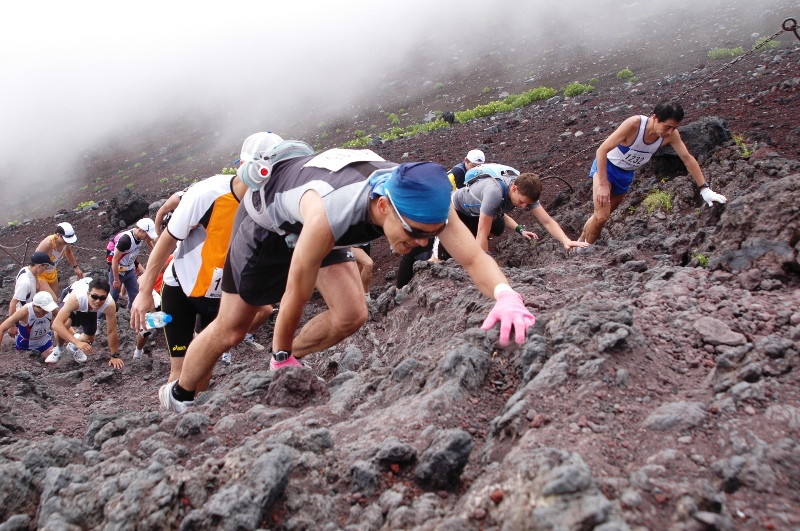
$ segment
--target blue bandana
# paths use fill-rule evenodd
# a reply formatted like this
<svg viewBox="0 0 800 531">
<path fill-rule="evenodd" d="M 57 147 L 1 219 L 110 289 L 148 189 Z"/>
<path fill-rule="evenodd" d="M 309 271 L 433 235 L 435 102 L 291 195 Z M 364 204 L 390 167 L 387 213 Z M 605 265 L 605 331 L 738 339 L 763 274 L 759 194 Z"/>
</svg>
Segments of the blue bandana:
<svg viewBox="0 0 800 531">
<path fill-rule="evenodd" d="M 448 178 L 446 169 L 440 165 L 431 162 L 404 163 L 394 169 L 389 177 L 384 182 L 375 184 L 382 185 L 383 191 L 388 190 L 395 207 L 405 217 L 418 223 L 429 224 L 443 223 L 448 219 L 450 208 L 450 198 L 452 187 Z"/>
</svg>

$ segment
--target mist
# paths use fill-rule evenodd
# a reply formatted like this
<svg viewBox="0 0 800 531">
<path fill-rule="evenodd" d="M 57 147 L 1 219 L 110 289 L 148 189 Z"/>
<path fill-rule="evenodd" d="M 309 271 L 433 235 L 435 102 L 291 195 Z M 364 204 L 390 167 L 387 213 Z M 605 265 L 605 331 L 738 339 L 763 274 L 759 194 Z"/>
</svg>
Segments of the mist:
<svg viewBox="0 0 800 531">
<path fill-rule="evenodd" d="M 366 93 L 398 79 L 411 63 L 442 77 L 472 68 L 488 50 L 524 46 L 532 56 L 552 46 L 580 42 L 588 53 L 603 54 L 618 47 L 617 35 L 646 32 L 652 23 L 683 24 L 695 19 L 699 31 L 723 32 L 708 15 L 715 9 L 738 9 L 756 25 L 766 10 L 774 10 L 777 20 L 797 14 L 797 3 L 780 0 L 702 3 L 680 0 L 665 4 L 582 0 L 526 2 L 507 0 L 477 2 L 473 0 L 336 1 L 297 0 L 291 3 L 232 1 L 223 3 L 169 2 L 18 2 L 3 7 L 0 19 L 0 184 L 4 203 L 32 201 L 81 179 L 82 160 L 94 147 L 125 136 L 127 130 L 159 129 L 186 116 L 212 116 L 218 142 L 237 150 L 242 138 L 253 131 L 298 129 L 298 124 L 352 117 L 354 104 Z M 612 11 L 619 12 L 620 28 L 593 27 L 595 16 Z M 409 87 L 421 86 L 426 78 L 409 81 Z"/>
</svg>

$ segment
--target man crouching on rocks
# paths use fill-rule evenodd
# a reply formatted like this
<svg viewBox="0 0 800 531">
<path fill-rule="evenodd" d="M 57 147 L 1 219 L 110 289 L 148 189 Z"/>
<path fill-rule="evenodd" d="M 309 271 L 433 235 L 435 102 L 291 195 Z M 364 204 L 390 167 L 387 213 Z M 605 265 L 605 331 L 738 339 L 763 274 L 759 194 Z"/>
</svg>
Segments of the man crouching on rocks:
<svg viewBox="0 0 800 531">
<path fill-rule="evenodd" d="M 196 387 L 221 354 L 242 340 L 259 306 L 280 302 L 280 311 L 275 326 L 270 370 L 302 365 L 296 359 L 334 345 L 357 331 L 366 321 L 368 313 L 359 272 L 349 248 L 385 236 L 396 253 L 405 254 L 437 235 L 466 269 L 481 292 L 498 300 L 482 326 L 487 330 L 500 321 L 500 343 L 506 345 L 513 325 L 517 343 L 523 343 L 526 329 L 536 321 L 491 257 L 485 254 L 449 204 L 452 187 L 443 166 L 427 162 L 396 165 L 367 150 L 329 150 L 316 156 L 306 143 L 289 141 L 276 145 L 260 158 L 239 167 L 238 174 L 249 189 L 237 212 L 223 274 L 221 303 L 217 318 L 190 344 L 179 380 L 163 386 L 158 394 L 164 409 L 180 412 L 193 404 Z M 304 307 L 316 286 L 329 308 L 306 323 L 295 338 Z"/>
</svg>

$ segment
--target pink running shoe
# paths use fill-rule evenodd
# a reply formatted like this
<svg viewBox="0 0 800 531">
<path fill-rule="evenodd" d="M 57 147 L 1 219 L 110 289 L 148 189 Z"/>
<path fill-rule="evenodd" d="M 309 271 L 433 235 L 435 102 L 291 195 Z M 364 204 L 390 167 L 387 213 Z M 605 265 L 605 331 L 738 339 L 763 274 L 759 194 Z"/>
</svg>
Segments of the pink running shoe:
<svg viewBox="0 0 800 531">
<path fill-rule="evenodd" d="M 304 367 L 293 355 L 289 355 L 289 357 L 284 361 L 280 362 L 276 360 L 274 356 L 271 356 L 270 363 L 270 370 L 275 371 L 290 366 Z"/>
</svg>

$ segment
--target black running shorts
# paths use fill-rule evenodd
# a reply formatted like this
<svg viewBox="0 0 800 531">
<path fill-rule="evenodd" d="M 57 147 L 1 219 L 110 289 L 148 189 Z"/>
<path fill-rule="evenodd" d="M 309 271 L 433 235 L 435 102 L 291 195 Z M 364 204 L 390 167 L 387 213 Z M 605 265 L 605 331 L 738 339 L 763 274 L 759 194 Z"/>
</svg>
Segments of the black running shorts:
<svg viewBox="0 0 800 531">
<path fill-rule="evenodd" d="M 285 291 L 293 250 L 287 245 L 286 236 L 270 232 L 253 221 L 242 204 L 237 211 L 223 273 L 222 290 L 227 293 L 237 294 L 248 304 L 255 306 L 279 303 Z M 356 260 L 349 248 L 333 249 L 321 263 L 322 267 Z"/>
</svg>

